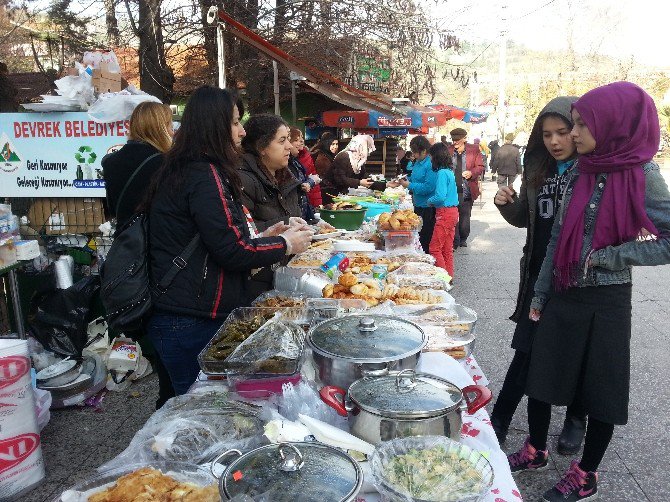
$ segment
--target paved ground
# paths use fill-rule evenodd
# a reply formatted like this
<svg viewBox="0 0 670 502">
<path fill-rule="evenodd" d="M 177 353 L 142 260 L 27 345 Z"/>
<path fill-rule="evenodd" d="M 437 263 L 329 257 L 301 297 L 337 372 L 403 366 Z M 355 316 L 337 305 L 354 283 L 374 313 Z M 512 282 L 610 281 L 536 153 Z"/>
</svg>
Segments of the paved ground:
<svg viewBox="0 0 670 502">
<path fill-rule="evenodd" d="M 634 288 L 630 418 L 629 425 L 615 428 L 615 437 L 602 465 L 600 489 L 601 499 L 609 501 L 668 501 L 670 491 L 670 473 L 666 462 L 670 455 L 670 392 L 667 369 L 670 365 L 670 346 L 667 335 L 670 331 L 670 300 L 667 295 L 667 286 L 670 282 L 670 267 L 636 269 Z M 509 345 L 514 324 L 506 318 L 513 312 L 518 283 L 518 264 L 525 233 L 506 224 L 490 201 L 473 210 L 473 234 L 468 248 L 457 251 L 456 266 L 458 285 L 453 292 L 459 302 L 472 307 L 479 313 L 477 358 L 489 377 L 494 395 L 498 392 L 512 354 Z M 51 421 L 43 432 L 42 438 L 48 475 L 44 484 L 23 499 L 27 501 L 50 501 L 65 488 L 92 473 L 97 466 L 117 455 L 125 447 L 153 410 L 157 385 L 154 376 L 133 385 L 131 391 L 108 394 L 99 413 L 87 408 L 53 412 Z M 521 475 L 517 480 L 525 500 L 537 500 L 542 492 L 554 484 L 572 459 L 553 454 L 549 471 Z M 527 433 L 525 400 L 515 418 L 505 449 L 511 452 L 520 446 Z M 552 420 L 550 449 L 553 448 L 563 420 L 563 410 L 557 409 Z M 485 199 L 491 201 L 495 189 L 495 184 L 485 183 Z"/>
</svg>

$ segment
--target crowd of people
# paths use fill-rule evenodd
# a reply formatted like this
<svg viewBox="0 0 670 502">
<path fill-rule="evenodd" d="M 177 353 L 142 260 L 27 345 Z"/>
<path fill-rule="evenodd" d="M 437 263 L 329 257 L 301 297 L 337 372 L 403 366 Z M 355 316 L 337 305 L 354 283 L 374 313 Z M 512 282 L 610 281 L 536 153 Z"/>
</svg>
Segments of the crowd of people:
<svg viewBox="0 0 670 502">
<path fill-rule="evenodd" d="M 352 188 L 364 187 L 381 190 L 402 185 L 411 191 L 415 210 L 423 222 L 419 237 L 421 248 L 454 278 L 454 250 L 468 245 L 473 204 L 479 197 L 487 157 L 499 187 L 493 201 L 506 222 L 527 229 L 516 308 L 511 319 L 517 323 L 512 340 L 514 355 L 490 418 L 501 445 L 505 441 L 511 420 L 524 394 L 528 396 L 529 436 L 521 449 L 508 457 L 512 472 L 541 469 L 548 463 L 547 437 L 552 405 L 568 406 L 558 446 L 558 453 L 576 455 L 584 441 L 584 454 L 543 497 L 550 501 L 588 500 L 597 493 L 598 469 L 616 426 L 627 422 L 630 363 L 632 266 L 670 264 L 670 193 L 653 159 L 660 137 L 658 117 L 652 98 L 635 84 L 620 82 L 594 89 L 581 97 L 559 97 L 549 102 L 537 117 L 522 159 L 510 135 L 503 145 L 467 142 L 467 130 L 458 127 L 450 132 L 451 140 L 432 143 L 424 136 L 414 136 L 409 144 L 410 152 L 397 152 L 402 175 L 388 182 L 372 181 L 364 167 L 375 146 L 371 136 L 355 135 L 341 151 L 337 136 L 325 132 L 310 152 L 301 132 L 276 115 L 254 114 L 242 126 L 243 104 L 234 92 L 207 86 L 197 89 L 188 100 L 178 132 L 173 133 L 169 106 L 143 102 L 132 114 L 127 145 L 103 160 L 108 203 L 120 231 L 137 210 L 149 215 L 149 257 L 153 281 L 157 282 L 176 263 L 183 262 L 179 285 L 156 293 L 153 312 L 142 333 L 155 347 L 160 385 L 159 407 L 171 396 L 185 393 L 200 372 L 196 357 L 233 309 L 247 305 L 260 293 L 272 288 L 273 271 L 290 256 L 306 250 L 314 233 L 315 208 Z M 518 193 L 512 185 L 520 174 L 523 178 Z"/>
</svg>

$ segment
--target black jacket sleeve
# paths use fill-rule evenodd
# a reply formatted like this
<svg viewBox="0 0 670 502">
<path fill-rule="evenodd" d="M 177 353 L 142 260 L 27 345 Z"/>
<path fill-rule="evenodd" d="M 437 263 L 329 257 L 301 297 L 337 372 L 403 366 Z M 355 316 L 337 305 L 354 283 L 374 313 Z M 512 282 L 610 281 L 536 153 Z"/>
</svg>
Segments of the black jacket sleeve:
<svg viewBox="0 0 670 502">
<path fill-rule="evenodd" d="M 216 263 L 225 270 L 244 271 L 271 265 L 279 261 L 284 257 L 286 250 L 285 241 L 280 237 L 273 237 L 250 239 L 245 228 L 246 222 L 239 216 L 241 212 L 221 177 L 212 165 L 208 171 L 197 171 L 191 184 L 192 191 L 188 194 L 190 211 L 204 245 Z"/>
</svg>

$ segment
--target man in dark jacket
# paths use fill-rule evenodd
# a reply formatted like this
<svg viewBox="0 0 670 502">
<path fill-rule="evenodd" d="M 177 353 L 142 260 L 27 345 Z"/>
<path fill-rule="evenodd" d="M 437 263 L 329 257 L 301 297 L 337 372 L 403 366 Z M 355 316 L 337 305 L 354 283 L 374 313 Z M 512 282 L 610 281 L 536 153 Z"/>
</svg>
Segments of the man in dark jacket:
<svg viewBox="0 0 670 502">
<path fill-rule="evenodd" d="M 449 151 L 452 155 L 459 200 L 459 223 L 454 239 L 454 250 L 458 247 L 467 247 L 467 239 L 470 233 L 470 222 L 473 203 L 480 196 L 479 179 L 484 169 L 483 158 L 478 146 L 466 143 L 467 130 L 457 127 L 450 132 L 453 144 L 449 146 Z"/>
<path fill-rule="evenodd" d="M 497 183 L 499 187 L 504 186 L 512 187 L 516 177 L 522 173 L 519 147 L 512 144 L 513 138 L 512 133 L 505 136 L 505 144 L 499 148 L 491 164 L 491 170 L 493 174 L 497 174 Z"/>
</svg>

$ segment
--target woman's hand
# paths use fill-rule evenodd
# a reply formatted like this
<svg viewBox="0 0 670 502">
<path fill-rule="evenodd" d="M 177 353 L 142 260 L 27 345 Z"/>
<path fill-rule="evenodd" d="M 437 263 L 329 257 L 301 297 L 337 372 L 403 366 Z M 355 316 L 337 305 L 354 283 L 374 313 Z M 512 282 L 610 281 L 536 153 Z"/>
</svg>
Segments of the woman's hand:
<svg viewBox="0 0 670 502">
<path fill-rule="evenodd" d="M 307 222 L 303 219 L 299 217 L 289 217 L 289 226 L 293 228 L 300 227 L 307 227 L 309 226 Z"/>
<path fill-rule="evenodd" d="M 291 227 L 280 235 L 285 241 L 287 245 L 286 255 L 297 254 L 303 252 L 309 247 L 313 233 L 312 229 L 301 227 Z"/>
<path fill-rule="evenodd" d="M 360 185 L 366 188 L 368 188 L 373 185 L 373 181 L 369 179 L 361 179 L 360 181 Z"/>
<path fill-rule="evenodd" d="M 400 180 L 400 186 L 401 184 L 404 188 L 408 188 L 410 181 L 406 179 Z"/>
<path fill-rule="evenodd" d="M 269 227 L 264 231 L 260 235 L 260 237 L 272 237 L 277 236 L 289 229 L 289 225 L 287 225 L 283 222 L 279 222 Z"/>
<path fill-rule="evenodd" d="M 395 188 L 401 185 L 400 184 L 398 181 L 390 181 L 385 185 L 389 188 Z"/>
<path fill-rule="evenodd" d="M 466 170 L 462 172 L 462 177 L 467 180 L 469 180 L 472 176 L 472 175 L 471 171 L 467 170 Z"/>
<path fill-rule="evenodd" d="M 312 174 L 308 177 L 316 184 L 320 184 L 322 180 L 318 174 Z"/>
<path fill-rule="evenodd" d="M 529 315 L 529 319 L 535 322 L 539 321 L 542 313 L 541 311 L 535 308 L 531 308 L 530 311 Z"/>
<path fill-rule="evenodd" d="M 301 189 L 306 193 L 308 193 L 311 189 L 311 187 L 309 183 L 305 183 L 301 184 Z"/>
<path fill-rule="evenodd" d="M 511 188 L 506 186 L 502 186 L 497 192 L 494 198 L 494 204 L 500 206 L 506 205 L 508 203 L 514 203 L 514 199 L 515 191 Z"/>
</svg>

